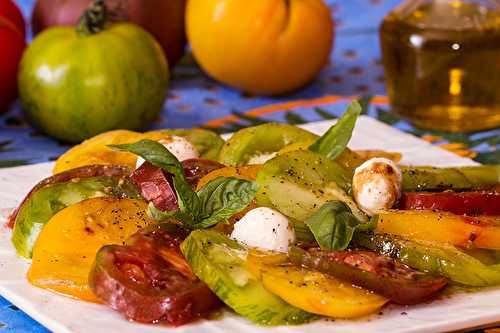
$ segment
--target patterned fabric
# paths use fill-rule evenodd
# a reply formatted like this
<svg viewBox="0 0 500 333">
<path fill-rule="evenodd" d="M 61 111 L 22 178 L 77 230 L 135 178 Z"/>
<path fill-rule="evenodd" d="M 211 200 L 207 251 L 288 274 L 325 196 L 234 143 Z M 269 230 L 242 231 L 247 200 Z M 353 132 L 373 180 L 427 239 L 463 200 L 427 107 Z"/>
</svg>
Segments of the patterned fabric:
<svg viewBox="0 0 500 333">
<path fill-rule="evenodd" d="M 383 16 L 400 1 L 397 0 L 328 0 L 337 27 L 335 45 L 330 64 L 312 84 L 293 94 L 278 98 L 265 98 L 244 95 L 237 91 L 220 85 L 204 75 L 188 55 L 173 74 L 174 79 L 163 112 L 152 126 L 154 128 L 183 128 L 208 125 L 215 126 L 224 126 L 218 131 L 229 131 L 265 120 L 274 120 L 297 123 L 324 119 L 341 114 L 345 108 L 347 100 L 339 96 L 354 96 L 383 95 L 385 91 L 383 69 L 381 65 L 377 34 L 377 28 Z M 36 163 L 53 160 L 70 147 L 65 144 L 56 142 L 29 126 L 18 105 L 14 105 L 11 111 L 0 118 L 0 167 L 23 164 Z M 369 109 L 368 114 L 405 131 L 409 132 L 463 155 L 484 163 L 500 163 L 500 155 L 498 148 L 500 141 L 500 129 L 470 135 L 438 133 L 417 129 L 388 112 L 387 102 L 382 96 Z M 34 0 L 18 0 L 25 14 L 29 16 Z M 235 124 L 229 125 L 224 119 L 228 117 L 241 119 Z M 280 105 L 271 108 L 273 112 L 261 107 L 276 103 Z M 258 115 L 260 119 L 247 119 L 249 115 Z"/>
<path fill-rule="evenodd" d="M 272 120 L 297 124 L 312 121 L 330 119 L 339 116 L 353 96 L 361 97 L 369 115 L 464 156 L 470 157 L 484 163 L 500 163 L 500 129 L 468 135 L 439 133 L 417 129 L 388 112 L 387 98 L 383 97 L 385 92 L 383 70 L 381 64 L 378 40 L 378 25 L 385 14 L 399 2 L 399 0 L 324 0 L 329 4 L 336 23 L 336 40 L 330 63 L 313 83 L 296 93 L 277 98 L 267 98 L 248 96 L 219 84 L 204 75 L 188 55 L 173 74 L 173 82 L 162 114 L 151 127 L 156 128 L 187 128 L 197 126 L 206 126 L 221 132 L 233 131 L 246 126 Z M 0 117 L 0 167 L 43 162 L 53 160 L 68 149 L 68 145 L 54 141 L 28 125 L 17 102 L 8 113 Z M 47 332 L 44 328 L 8 302 L 0 297 L 0 331 L 33 332 Z M 17 0 L 25 15 L 29 17 L 34 0 Z"/>
</svg>

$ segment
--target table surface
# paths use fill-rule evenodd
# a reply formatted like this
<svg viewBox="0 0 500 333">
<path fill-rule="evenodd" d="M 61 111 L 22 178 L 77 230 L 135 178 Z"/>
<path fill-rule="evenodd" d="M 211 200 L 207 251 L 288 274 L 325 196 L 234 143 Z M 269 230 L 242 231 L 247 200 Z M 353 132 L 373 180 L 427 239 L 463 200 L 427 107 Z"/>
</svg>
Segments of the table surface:
<svg viewBox="0 0 500 333">
<path fill-rule="evenodd" d="M 336 32 L 335 43 L 330 62 L 314 82 L 293 94 L 277 98 L 247 96 L 237 91 L 223 86 L 206 77 L 188 55 L 174 72 L 172 84 L 161 116 L 153 123 L 152 128 L 188 128 L 196 126 L 214 127 L 219 132 L 230 132 L 259 122 L 272 120 L 296 124 L 333 118 L 341 114 L 352 98 L 361 97 L 369 115 L 407 132 L 414 134 L 463 156 L 469 157 L 483 163 L 500 163 L 500 129 L 471 134 L 449 134 L 418 129 L 390 113 L 385 93 L 383 69 L 381 65 L 378 36 L 378 26 L 384 15 L 400 1 L 394 0 L 327 0 L 336 22 Z M 0 117 L 0 167 L 36 163 L 54 160 L 70 146 L 53 140 L 30 126 L 22 114 L 19 104 L 15 103 L 9 112 Z M 0 332 L 46 332 L 47 330 L 0 296 Z M 17 0 L 25 15 L 29 17 L 34 0 Z"/>
</svg>

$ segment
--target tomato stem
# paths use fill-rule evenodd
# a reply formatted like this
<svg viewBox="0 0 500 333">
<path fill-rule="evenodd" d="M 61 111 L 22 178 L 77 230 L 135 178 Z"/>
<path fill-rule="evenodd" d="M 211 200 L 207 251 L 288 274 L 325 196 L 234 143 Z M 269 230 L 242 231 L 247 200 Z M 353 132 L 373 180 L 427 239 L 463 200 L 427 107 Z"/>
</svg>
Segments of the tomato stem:
<svg viewBox="0 0 500 333">
<path fill-rule="evenodd" d="M 105 0 L 95 0 L 89 8 L 83 12 L 78 25 L 76 29 L 78 34 L 83 35 L 89 35 L 96 34 L 102 31 L 106 22 L 107 12 L 105 4 Z"/>
</svg>

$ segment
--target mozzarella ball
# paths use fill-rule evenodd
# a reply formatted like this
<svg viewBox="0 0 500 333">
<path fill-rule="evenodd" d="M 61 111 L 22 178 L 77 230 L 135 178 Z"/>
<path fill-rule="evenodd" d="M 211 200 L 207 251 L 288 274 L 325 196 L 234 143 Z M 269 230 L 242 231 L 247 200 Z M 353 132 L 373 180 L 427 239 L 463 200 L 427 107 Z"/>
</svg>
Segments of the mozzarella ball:
<svg viewBox="0 0 500 333">
<path fill-rule="evenodd" d="M 247 213 L 234 225 L 234 229 L 231 235 L 232 238 L 248 246 L 273 251 L 288 252 L 289 245 L 295 243 L 295 234 L 292 226 L 286 216 L 273 209 L 265 207 L 260 207 L 251 210 Z"/>
<path fill-rule="evenodd" d="M 378 211 L 392 208 L 400 198 L 402 190 L 402 173 L 399 167 L 391 160 L 384 158 L 372 158 L 364 163 L 355 170 L 353 181 L 353 191 L 354 197 L 360 209 L 371 216 Z"/>
<path fill-rule="evenodd" d="M 194 145 L 186 139 L 182 137 L 173 135 L 167 138 L 158 140 L 158 142 L 162 144 L 166 148 L 180 161 L 184 161 L 185 160 L 199 157 L 199 153 Z M 136 164 L 136 168 L 140 167 L 144 163 L 144 159 L 142 157 L 138 157 Z"/>
</svg>

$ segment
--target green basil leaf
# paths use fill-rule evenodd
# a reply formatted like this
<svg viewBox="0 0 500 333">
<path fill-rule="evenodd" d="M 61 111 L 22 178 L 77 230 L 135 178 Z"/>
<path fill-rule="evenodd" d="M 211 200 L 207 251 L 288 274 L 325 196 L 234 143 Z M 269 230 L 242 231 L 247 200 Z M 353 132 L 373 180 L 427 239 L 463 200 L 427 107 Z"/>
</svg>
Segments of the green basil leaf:
<svg viewBox="0 0 500 333">
<path fill-rule="evenodd" d="M 184 226 L 187 228 L 192 228 L 196 223 L 197 217 L 192 214 L 188 211 L 162 211 L 156 208 L 151 201 L 148 206 L 146 211 L 149 217 L 157 221 L 162 221 L 173 217 L 180 221 L 182 221 Z"/>
<path fill-rule="evenodd" d="M 349 106 L 347 110 L 341 118 L 322 136 L 309 147 L 309 150 L 319 153 L 331 159 L 336 159 L 345 149 L 352 136 L 356 121 L 362 111 L 362 107 L 357 101 L 353 101 Z"/>
<path fill-rule="evenodd" d="M 178 198 L 179 210 L 175 215 L 183 216 L 180 219 L 189 224 L 189 219 L 185 216 L 196 216 L 199 214 L 200 206 L 198 197 L 186 180 L 182 165 L 174 155 L 166 148 L 161 144 L 152 140 L 142 140 L 133 144 L 110 145 L 108 146 L 115 150 L 133 153 L 140 156 L 153 165 L 173 175 L 173 184 Z"/>
<path fill-rule="evenodd" d="M 159 142 L 151 140 L 142 140 L 131 144 L 111 145 L 107 145 L 112 149 L 118 151 L 130 152 L 143 158 L 150 163 L 162 169 L 175 176 L 179 176 L 184 177 L 184 174 L 182 165 L 174 155 L 165 147 Z"/>
<path fill-rule="evenodd" d="M 314 235 L 312 233 L 308 226 L 302 221 L 301 221 L 288 217 L 289 220 L 293 226 L 293 228 L 295 232 L 296 239 L 298 242 L 307 243 L 314 243 L 315 241 Z"/>
<path fill-rule="evenodd" d="M 349 207 L 344 203 L 340 201 L 331 201 L 326 203 L 313 215 L 305 221 L 315 238 L 321 249 L 338 251 L 346 249 L 352 240 L 355 231 L 366 231 L 374 229 L 375 220 L 369 223 L 361 223 L 352 213 Z"/>
<path fill-rule="evenodd" d="M 173 154 L 160 143 L 150 140 L 143 140 L 132 144 L 112 145 L 108 146 L 115 150 L 133 153 L 140 156 L 153 165 L 173 175 L 173 185 L 176 192 L 180 210 L 167 212 L 158 210 L 151 202 L 148 206 L 147 213 L 152 218 L 156 220 L 163 220 L 167 218 L 174 217 L 183 222 L 185 227 L 193 229 L 208 228 L 220 222 L 227 222 L 231 216 L 243 210 L 254 198 L 258 190 L 257 182 L 229 177 L 219 177 L 211 181 L 201 188 L 197 193 L 192 190 L 185 177 L 182 165 Z"/>
<path fill-rule="evenodd" d="M 174 217 L 175 212 L 177 211 L 162 211 L 156 208 L 152 202 L 150 202 L 147 207 L 146 212 L 149 217 L 157 221 L 161 221 L 171 217 Z"/>
<path fill-rule="evenodd" d="M 197 228 L 208 228 L 220 222 L 227 223 L 230 218 L 235 214 L 240 212 L 248 206 L 255 197 L 259 187 L 256 182 L 232 177 L 217 177 L 201 188 L 197 193 L 200 200 L 201 212 L 203 212 L 195 226 Z"/>
</svg>

